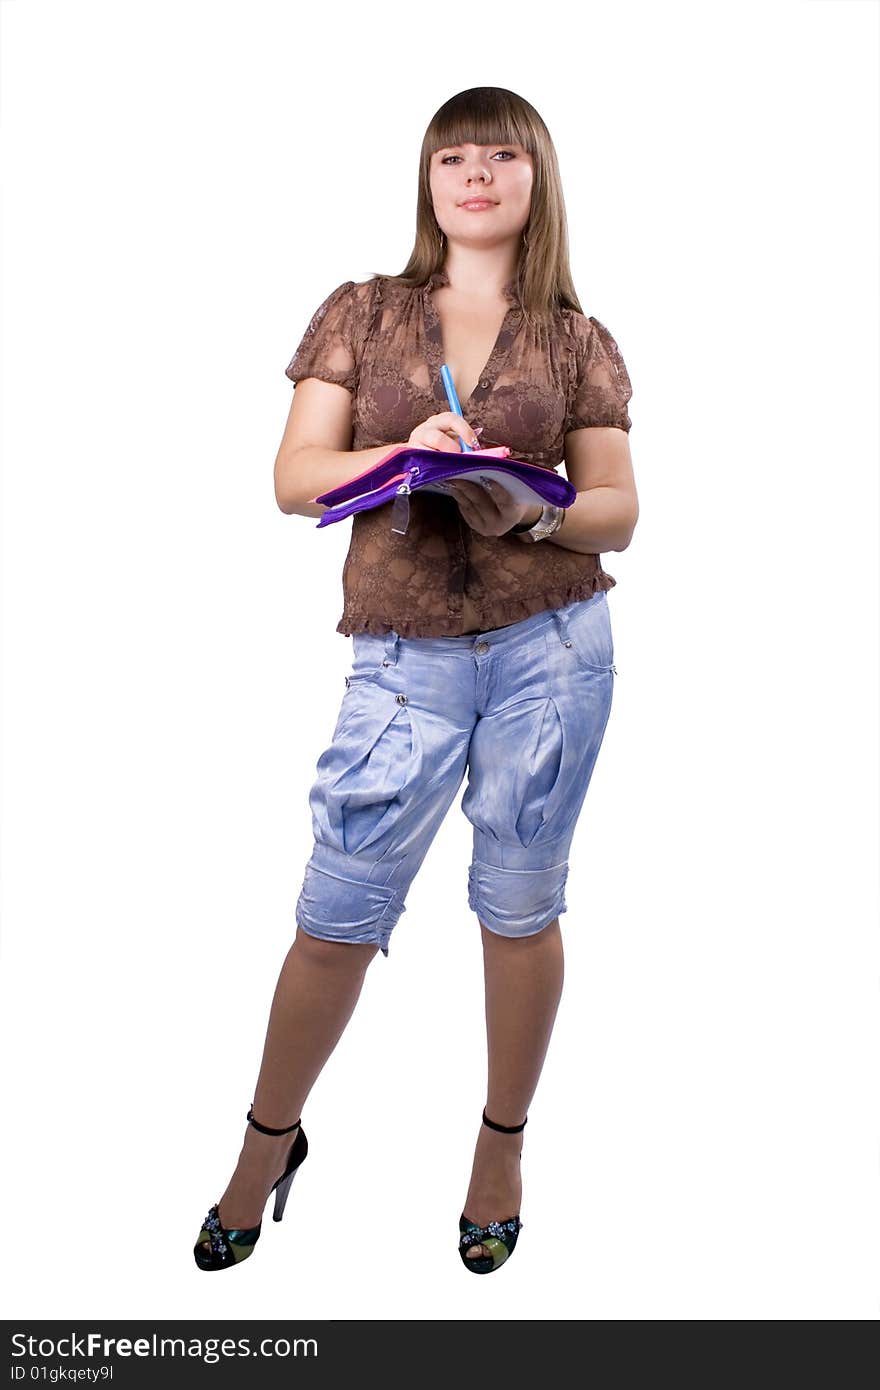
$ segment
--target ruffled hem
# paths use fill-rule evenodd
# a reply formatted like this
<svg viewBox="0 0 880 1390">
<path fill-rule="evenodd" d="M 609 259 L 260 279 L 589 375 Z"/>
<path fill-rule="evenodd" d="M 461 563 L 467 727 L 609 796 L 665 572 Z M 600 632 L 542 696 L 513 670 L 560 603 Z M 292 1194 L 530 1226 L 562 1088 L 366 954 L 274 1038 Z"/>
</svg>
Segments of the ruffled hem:
<svg viewBox="0 0 880 1390">
<path fill-rule="evenodd" d="M 530 598 L 506 598 L 478 609 L 482 628 L 488 630 L 522 621 L 538 612 L 564 607 L 573 602 L 588 598 L 600 590 L 610 590 L 618 582 L 609 573 L 599 571 L 560 589 L 550 590 Z M 403 638 L 455 636 L 461 635 L 461 617 L 410 619 L 399 618 L 391 622 L 346 608 L 335 630 L 348 637 L 359 631 L 383 636 L 394 629 Z"/>
</svg>

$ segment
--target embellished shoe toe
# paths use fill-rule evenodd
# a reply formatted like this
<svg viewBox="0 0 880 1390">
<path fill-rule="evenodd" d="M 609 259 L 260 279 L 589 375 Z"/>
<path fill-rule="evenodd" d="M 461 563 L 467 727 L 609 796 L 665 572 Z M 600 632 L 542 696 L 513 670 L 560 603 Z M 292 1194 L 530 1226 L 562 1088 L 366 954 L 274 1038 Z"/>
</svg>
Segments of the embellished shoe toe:
<svg viewBox="0 0 880 1390">
<path fill-rule="evenodd" d="M 256 1227 L 247 1229 L 227 1229 L 220 1222 L 218 1206 L 214 1204 L 204 1221 L 194 1251 L 195 1260 L 200 1269 L 211 1270 L 226 1268 L 245 1259 L 252 1253 L 261 1231 L 261 1221 Z"/>
<path fill-rule="evenodd" d="M 261 1233 L 262 1219 L 254 1228 L 225 1228 L 220 1219 L 219 1204 L 214 1204 L 204 1221 L 193 1251 L 195 1262 L 200 1269 L 207 1270 L 225 1269 L 240 1263 L 251 1255 Z M 308 1142 L 299 1120 L 292 1125 L 281 1129 L 266 1127 L 254 1119 L 252 1106 L 247 1117 L 249 1124 L 264 1134 L 276 1136 L 296 1130 L 296 1135 L 291 1145 L 285 1170 L 272 1186 L 271 1192 L 275 1193 L 273 1220 L 281 1221 L 293 1179 L 308 1153 Z"/>
<path fill-rule="evenodd" d="M 519 1232 L 523 1225 L 518 1215 L 503 1222 L 492 1221 L 486 1227 L 479 1227 L 462 1214 L 459 1225 L 461 1231 L 459 1246 L 461 1257 L 466 1267 L 476 1273 L 489 1273 L 501 1266 L 513 1253 Z M 486 1255 L 471 1256 L 467 1253 L 473 1245 L 479 1245 L 490 1252 Z"/>
</svg>

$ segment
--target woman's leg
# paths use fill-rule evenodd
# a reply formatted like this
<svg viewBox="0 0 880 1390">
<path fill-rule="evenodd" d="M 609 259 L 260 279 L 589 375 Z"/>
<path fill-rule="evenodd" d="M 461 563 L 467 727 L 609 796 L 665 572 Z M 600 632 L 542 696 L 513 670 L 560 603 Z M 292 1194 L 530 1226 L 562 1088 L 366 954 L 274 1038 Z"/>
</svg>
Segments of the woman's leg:
<svg viewBox="0 0 880 1390">
<path fill-rule="evenodd" d="M 482 926 L 488 1055 L 488 1080 L 486 1114 L 501 1125 L 518 1125 L 525 1119 L 542 1070 L 561 995 L 564 973 L 564 958 L 559 918 L 534 935 L 509 939 Z M 519 1158 L 526 1131 L 503 1135 L 480 1122 L 469 1189 L 463 1210 L 469 1219 L 482 1226 L 493 1220 L 503 1221 L 519 1212 L 522 1193 Z M 479 1244 L 469 1249 L 466 1258 L 474 1258 L 489 1253 Z"/>
<path fill-rule="evenodd" d="M 369 964 L 379 948 L 375 945 L 322 940 L 299 930 L 284 962 L 272 1003 L 260 1072 L 253 1098 L 253 1116 L 267 1127 L 280 1128 L 293 1124 L 300 1116 L 307 1096 L 353 1014 Z M 272 1184 L 283 1173 L 296 1130 L 281 1136 L 266 1136 L 248 1124 L 237 1167 L 219 1203 L 220 1220 L 226 1228 L 253 1228 L 260 1220 Z"/>
</svg>

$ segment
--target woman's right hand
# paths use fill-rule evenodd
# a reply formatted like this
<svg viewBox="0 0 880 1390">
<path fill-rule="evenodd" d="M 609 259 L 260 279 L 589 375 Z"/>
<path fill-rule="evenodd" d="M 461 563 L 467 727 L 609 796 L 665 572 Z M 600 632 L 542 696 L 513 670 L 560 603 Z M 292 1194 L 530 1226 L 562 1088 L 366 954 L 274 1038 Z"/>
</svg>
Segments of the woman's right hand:
<svg viewBox="0 0 880 1390">
<path fill-rule="evenodd" d="M 407 443 L 419 447 L 435 449 L 439 451 L 459 453 L 463 452 L 458 441 L 460 438 L 475 448 L 479 448 L 479 440 L 463 416 L 451 412 L 440 412 L 430 417 L 412 430 Z"/>
</svg>

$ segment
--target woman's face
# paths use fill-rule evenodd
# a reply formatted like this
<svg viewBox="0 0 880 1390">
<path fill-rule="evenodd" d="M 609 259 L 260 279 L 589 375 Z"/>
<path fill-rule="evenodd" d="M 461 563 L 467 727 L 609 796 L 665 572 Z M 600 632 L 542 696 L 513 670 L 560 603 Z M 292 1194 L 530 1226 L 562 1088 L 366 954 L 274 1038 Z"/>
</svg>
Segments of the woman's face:
<svg viewBox="0 0 880 1390">
<path fill-rule="evenodd" d="M 529 220 L 533 179 L 533 160 L 520 144 L 467 145 L 443 148 L 432 154 L 429 168 L 431 197 L 437 222 L 449 241 L 457 240 L 472 245 L 491 245 L 518 236 Z M 493 204 L 486 210 L 473 211 L 463 205 L 467 199 L 483 196 Z"/>
</svg>

